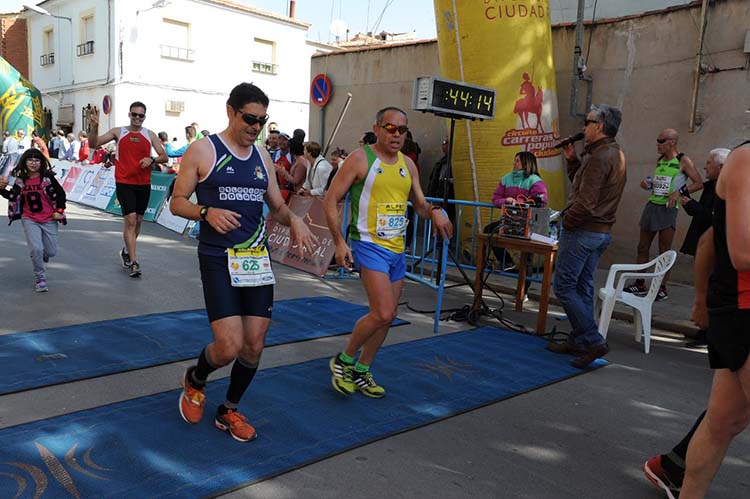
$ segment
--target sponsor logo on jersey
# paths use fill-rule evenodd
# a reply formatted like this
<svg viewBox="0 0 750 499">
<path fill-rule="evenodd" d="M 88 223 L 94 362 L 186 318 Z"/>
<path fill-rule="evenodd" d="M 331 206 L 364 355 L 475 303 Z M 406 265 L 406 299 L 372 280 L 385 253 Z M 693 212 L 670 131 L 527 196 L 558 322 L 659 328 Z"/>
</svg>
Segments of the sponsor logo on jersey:
<svg viewBox="0 0 750 499">
<path fill-rule="evenodd" d="M 265 176 L 263 172 L 263 169 L 259 165 L 255 167 L 255 178 L 259 180 L 265 180 Z"/>
</svg>

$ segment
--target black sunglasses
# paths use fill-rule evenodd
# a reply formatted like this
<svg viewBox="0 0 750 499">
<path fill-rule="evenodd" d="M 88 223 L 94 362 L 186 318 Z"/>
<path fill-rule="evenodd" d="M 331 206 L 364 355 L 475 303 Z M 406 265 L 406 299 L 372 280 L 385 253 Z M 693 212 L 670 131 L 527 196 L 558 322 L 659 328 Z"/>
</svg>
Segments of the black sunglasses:
<svg viewBox="0 0 750 499">
<path fill-rule="evenodd" d="M 398 131 L 402 135 L 408 132 L 409 128 L 405 125 L 398 126 L 390 123 L 386 123 L 388 124 L 382 125 L 380 126 L 390 134 L 394 134 Z"/>
<path fill-rule="evenodd" d="M 136 118 L 144 119 L 146 115 L 141 113 L 137 113 L 131 112 L 130 115 L 131 117 Z"/>
<path fill-rule="evenodd" d="M 584 127 L 589 125 L 590 124 L 594 124 L 599 123 L 601 122 L 597 120 L 593 120 L 585 119 L 584 123 Z"/>
<path fill-rule="evenodd" d="M 657 138 L 656 141 L 658 144 L 662 144 L 671 139 L 661 138 Z"/>
<path fill-rule="evenodd" d="M 265 126 L 269 119 L 269 115 L 261 116 L 257 116 L 253 114 L 249 113 L 242 113 L 242 119 L 247 125 L 252 126 L 259 123 L 261 127 Z"/>
</svg>

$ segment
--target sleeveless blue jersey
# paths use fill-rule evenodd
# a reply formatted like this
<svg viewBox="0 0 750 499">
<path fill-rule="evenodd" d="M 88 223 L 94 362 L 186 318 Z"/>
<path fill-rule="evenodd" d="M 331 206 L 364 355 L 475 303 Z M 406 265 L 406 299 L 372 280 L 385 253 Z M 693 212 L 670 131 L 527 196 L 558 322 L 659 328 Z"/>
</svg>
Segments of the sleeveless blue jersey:
<svg viewBox="0 0 750 499">
<path fill-rule="evenodd" d="M 208 175 L 197 184 L 196 191 L 198 204 L 214 208 L 228 209 L 241 214 L 240 227 L 225 234 L 220 234 L 207 223 L 201 220 L 200 227 L 198 253 L 217 256 L 224 255 L 227 248 L 247 248 L 265 245 L 267 236 L 263 210 L 264 196 L 268 187 L 268 175 L 261 156 L 257 148 L 253 146 L 250 155 L 244 158 L 238 157 L 232 153 L 217 134 L 208 137 L 215 151 L 215 162 Z"/>
</svg>

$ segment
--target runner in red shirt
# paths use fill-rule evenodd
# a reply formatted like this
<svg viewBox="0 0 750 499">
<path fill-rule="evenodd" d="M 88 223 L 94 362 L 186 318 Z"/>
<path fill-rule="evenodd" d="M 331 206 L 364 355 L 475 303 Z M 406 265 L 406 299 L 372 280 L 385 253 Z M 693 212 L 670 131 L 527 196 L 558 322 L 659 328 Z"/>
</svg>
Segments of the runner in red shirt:
<svg viewBox="0 0 750 499">
<path fill-rule="evenodd" d="M 137 101 L 130 105 L 130 125 L 111 129 L 103 135 L 98 136 L 99 110 L 94 108 L 89 117 L 91 125 L 90 147 L 95 148 L 113 140 L 117 143 L 115 155 L 115 176 L 117 197 L 121 207 L 124 221 L 123 237 L 125 245 L 120 253 L 123 267 L 128 268 L 130 277 L 139 277 L 141 272 L 136 255 L 136 242 L 150 197 L 151 173 L 154 163 L 166 163 L 169 159 L 156 134 L 142 126 L 146 116 L 146 105 Z M 156 151 L 156 157 L 151 156 L 152 149 Z"/>
</svg>

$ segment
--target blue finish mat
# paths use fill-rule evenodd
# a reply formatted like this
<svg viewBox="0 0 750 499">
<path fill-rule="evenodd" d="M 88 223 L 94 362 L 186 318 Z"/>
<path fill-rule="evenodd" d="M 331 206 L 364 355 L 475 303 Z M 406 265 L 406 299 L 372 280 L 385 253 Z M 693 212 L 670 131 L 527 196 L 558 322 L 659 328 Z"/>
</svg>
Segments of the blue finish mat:
<svg viewBox="0 0 750 499">
<path fill-rule="evenodd" d="M 0 394 L 4 394 L 174 362 L 197 357 L 204 346 L 213 339 L 205 310 L 189 310 L 140 316 L 0 336 L 0 363 L 3 367 L 3 374 L 0 378 Z M 278 301 L 274 303 L 273 317 L 266 339 L 266 345 L 270 346 L 350 333 L 357 321 L 369 308 L 328 297 L 314 297 Z M 396 319 L 392 325 L 407 324 L 404 320 Z"/>
<path fill-rule="evenodd" d="M 195 498 L 219 494 L 277 475 L 379 439 L 440 420 L 586 372 L 569 366 L 570 357 L 547 352 L 542 339 L 488 327 L 383 347 L 376 360 L 374 375 L 387 391 L 387 397 L 376 401 L 357 394 L 346 398 L 332 389 L 327 358 L 260 371 L 240 407 L 258 431 L 259 438 L 249 443 L 239 443 L 213 427 L 213 414 L 227 387 L 228 378 L 209 383 L 205 418 L 195 426 L 183 422 L 178 411 L 179 389 L 54 418 L 0 430 L 0 497 L 13 497 L 23 484 L 26 490 L 18 497 L 29 498 L 46 491 L 42 498 L 73 497 L 122 498 L 148 497 Z M 607 364 L 600 359 L 594 367 Z"/>
</svg>

